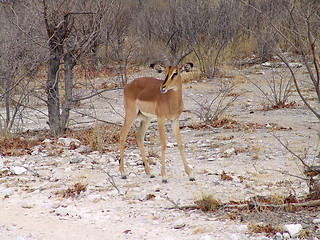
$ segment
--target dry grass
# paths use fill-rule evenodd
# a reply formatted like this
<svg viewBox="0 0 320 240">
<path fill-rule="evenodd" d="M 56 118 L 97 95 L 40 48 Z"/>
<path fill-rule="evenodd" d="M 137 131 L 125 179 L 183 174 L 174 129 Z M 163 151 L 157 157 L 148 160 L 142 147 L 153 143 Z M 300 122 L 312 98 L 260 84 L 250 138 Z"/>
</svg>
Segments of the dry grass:
<svg viewBox="0 0 320 240">
<path fill-rule="evenodd" d="M 113 145 L 119 142 L 119 135 L 120 127 L 112 125 L 104 125 L 99 123 L 95 123 L 94 125 L 89 128 L 78 129 L 74 130 L 70 130 L 65 133 L 66 137 L 70 137 L 75 138 L 79 140 L 84 144 L 90 147 L 92 151 L 96 151 L 103 152 L 107 151 L 114 150 L 115 146 Z"/>
<path fill-rule="evenodd" d="M 77 182 L 72 186 L 68 188 L 65 190 L 58 191 L 54 194 L 57 196 L 59 196 L 65 198 L 73 198 L 77 197 L 82 193 L 80 192 L 85 192 L 87 187 L 87 184 L 82 184 L 84 183 Z"/>
<path fill-rule="evenodd" d="M 2 135 L 0 138 L 0 155 L 3 156 L 16 156 L 27 155 L 31 154 L 32 149 L 33 147 L 39 145 L 47 136 L 48 138 L 48 132 L 44 130 L 40 130 L 42 131 L 29 131 L 21 133 L 18 135 L 10 134 Z"/>
<path fill-rule="evenodd" d="M 221 204 L 221 202 L 219 199 L 213 198 L 215 197 L 211 194 L 207 194 L 203 192 L 200 198 L 201 199 L 196 200 L 195 203 L 198 209 L 199 209 L 205 212 L 213 212 L 217 209 L 218 209 Z"/>
<path fill-rule="evenodd" d="M 268 236 L 274 236 L 277 232 L 281 232 L 281 229 L 278 229 L 274 228 L 271 224 L 263 225 L 265 224 L 255 223 L 248 223 L 247 225 L 248 229 L 248 233 L 264 233 Z"/>
</svg>

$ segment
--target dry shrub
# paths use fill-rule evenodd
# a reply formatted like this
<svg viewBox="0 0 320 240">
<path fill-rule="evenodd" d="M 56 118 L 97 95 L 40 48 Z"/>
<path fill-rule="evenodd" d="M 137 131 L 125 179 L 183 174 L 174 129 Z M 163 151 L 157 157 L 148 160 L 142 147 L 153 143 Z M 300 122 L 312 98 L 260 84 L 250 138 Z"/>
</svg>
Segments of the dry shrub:
<svg viewBox="0 0 320 240">
<path fill-rule="evenodd" d="M 55 194 L 55 195 L 60 196 L 64 198 L 73 198 L 77 197 L 82 193 L 80 192 L 85 192 L 87 187 L 87 184 L 82 184 L 84 183 L 77 182 L 72 186 L 65 190 L 57 191 Z"/>
<path fill-rule="evenodd" d="M 249 234 L 250 233 L 264 233 L 268 236 L 274 236 L 277 232 L 281 232 L 281 230 L 279 228 L 278 230 L 276 229 L 270 224 L 265 225 L 261 224 L 252 223 L 248 223 L 247 225 Z"/>
<path fill-rule="evenodd" d="M 111 150 L 113 150 L 109 147 L 119 142 L 119 135 L 120 127 L 113 125 L 105 125 L 97 123 L 92 126 L 93 127 L 88 128 L 73 130 L 69 130 L 66 134 L 67 136 L 75 138 L 79 140 L 84 144 L 88 146 L 94 151 L 105 152 L 103 151 Z"/>
<path fill-rule="evenodd" d="M 45 138 L 48 133 L 44 131 L 28 131 L 17 135 L 8 134 L 0 136 L 0 155 L 3 156 L 18 156 L 31 154 L 32 148 L 35 146 L 39 145 Z"/>
<path fill-rule="evenodd" d="M 202 193 L 202 195 L 200 199 L 195 201 L 197 208 L 205 212 L 213 212 L 217 209 L 218 209 L 221 204 L 221 202 L 219 199 L 215 199 L 213 195 L 212 194 L 208 195 L 209 194 Z"/>
<path fill-rule="evenodd" d="M 223 171 L 221 175 L 220 176 L 221 180 L 226 181 L 231 181 L 234 179 L 224 171 Z"/>
</svg>

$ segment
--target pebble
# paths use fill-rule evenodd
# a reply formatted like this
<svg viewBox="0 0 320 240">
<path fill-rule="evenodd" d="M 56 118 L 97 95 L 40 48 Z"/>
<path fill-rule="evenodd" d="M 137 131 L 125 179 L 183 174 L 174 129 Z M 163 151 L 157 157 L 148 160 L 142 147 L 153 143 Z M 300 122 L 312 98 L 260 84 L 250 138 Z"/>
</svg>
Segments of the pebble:
<svg viewBox="0 0 320 240">
<path fill-rule="evenodd" d="M 303 228 L 301 224 L 288 224 L 283 226 L 283 230 L 289 233 L 292 238 L 297 237 L 298 237 Z"/>
<path fill-rule="evenodd" d="M 62 137 L 58 139 L 57 143 L 63 146 L 67 147 L 71 147 L 71 144 L 73 144 L 77 147 L 78 147 L 82 144 L 81 143 L 78 139 L 70 138 L 62 138 Z"/>
<path fill-rule="evenodd" d="M 229 149 L 228 149 L 224 152 L 228 155 L 233 155 L 231 154 L 235 153 L 235 148 L 231 148 Z"/>
<path fill-rule="evenodd" d="M 14 194 L 15 190 L 12 188 L 7 188 L 6 190 L 5 188 L 4 195 L 6 197 L 8 197 Z"/>
<path fill-rule="evenodd" d="M 169 148 L 173 148 L 174 147 L 174 143 L 167 143 L 167 147 Z"/>
<path fill-rule="evenodd" d="M 50 144 L 54 141 L 50 139 L 46 139 L 41 142 L 44 144 Z"/>
<path fill-rule="evenodd" d="M 55 209 L 59 208 L 60 206 L 61 208 L 61 202 L 59 201 L 55 201 L 57 202 L 52 203 L 51 207 Z"/>
<path fill-rule="evenodd" d="M 279 232 L 277 232 L 273 238 L 275 240 L 282 240 L 283 239 L 283 235 Z"/>
<path fill-rule="evenodd" d="M 55 210 L 55 214 L 58 216 L 66 216 L 70 213 L 69 212 L 67 208 L 60 207 Z"/>
<path fill-rule="evenodd" d="M 316 219 L 314 219 L 313 222 L 315 224 L 320 224 L 320 218 Z"/>
<path fill-rule="evenodd" d="M 290 239 L 290 237 L 289 233 L 283 233 L 283 238 L 286 239 Z"/>
<path fill-rule="evenodd" d="M 23 202 L 21 205 L 22 208 L 29 209 L 33 208 L 35 205 L 33 203 Z"/>
<path fill-rule="evenodd" d="M 186 226 L 186 224 L 182 221 L 184 220 L 180 219 L 178 220 L 172 224 L 171 223 L 171 228 L 176 229 L 180 229 Z"/>
<path fill-rule="evenodd" d="M 17 166 L 12 166 L 14 167 L 10 167 L 10 169 L 11 173 L 16 175 L 20 175 L 26 172 L 27 170 L 26 168 Z"/>
</svg>

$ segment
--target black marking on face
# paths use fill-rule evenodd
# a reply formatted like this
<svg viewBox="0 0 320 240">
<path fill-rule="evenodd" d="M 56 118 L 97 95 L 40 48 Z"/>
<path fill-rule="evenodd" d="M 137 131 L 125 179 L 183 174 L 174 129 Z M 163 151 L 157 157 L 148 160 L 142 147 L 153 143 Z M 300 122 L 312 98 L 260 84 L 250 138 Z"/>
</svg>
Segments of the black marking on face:
<svg viewBox="0 0 320 240">
<path fill-rule="evenodd" d="M 174 73 L 173 73 L 171 78 L 173 79 L 174 77 L 178 75 L 178 73 L 176 72 Z"/>
</svg>

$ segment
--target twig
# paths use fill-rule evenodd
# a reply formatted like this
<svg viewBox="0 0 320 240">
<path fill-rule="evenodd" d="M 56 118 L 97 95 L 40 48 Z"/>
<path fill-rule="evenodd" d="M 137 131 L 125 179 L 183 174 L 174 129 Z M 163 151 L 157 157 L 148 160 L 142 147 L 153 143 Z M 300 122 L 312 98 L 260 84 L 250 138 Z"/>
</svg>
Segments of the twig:
<svg viewBox="0 0 320 240">
<path fill-rule="evenodd" d="M 308 170 L 313 171 L 315 170 L 313 169 L 307 164 L 305 162 L 302 158 L 295 153 L 286 145 L 275 135 L 272 133 L 271 133 L 276 140 L 278 140 L 279 143 L 288 151 L 302 163 Z M 317 173 L 319 173 L 318 171 Z"/>
<path fill-rule="evenodd" d="M 281 173 L 281 174 L 290 176 L 303 180 L 308 181 L 309 179 L 298 176 L 290 173 L 289 172 L 275 169 L 266 169 L 264 170 L 275 171 Z"/>
<path fill-rule="evenodd" d="M 23 168 L 24 168 L 31 172 L 34 176 L 39 177 L 40 177 L 40 174 L 34 171 L 27 167 L 23 166 Z"/>
<path fill-rule="evenodd" d="M 175 206 L 170 208 L 171 209 L 180 209 L 181 211 L 182 207 L 178 205 L 180 204 L 175 202 L 167 196 L 165 195 L 161 196 L 161 198 L 163 198 L 167 200 L 173 204 Z M 179 199 L 178 202 L 180 201 Z"/>
<path fill-rule="evenodd" d="M 116 184 L 112 175 L 111 175 L 105 170 L 101 168 L 102 171 L 108 175 L 109 179 L 108 179 L 110 184 L 118 191 L 118 194 L 121 194 L 119 189 Z"/>
<path fill-rule="evenodd" d="M 104 123 L 113 125 L 121 127 L 123 125 L 121 125 L 117 123 L 106 121 L 102 119 L 100 119 L 89 114 L 82 112 L 78 111 L 75 109 L 71 109 L 71 111 L 76 112 L 74 113 L 80 114 L 84 116 L 89 117 L 97 121 L 102 122 Z"/>
</svg>

